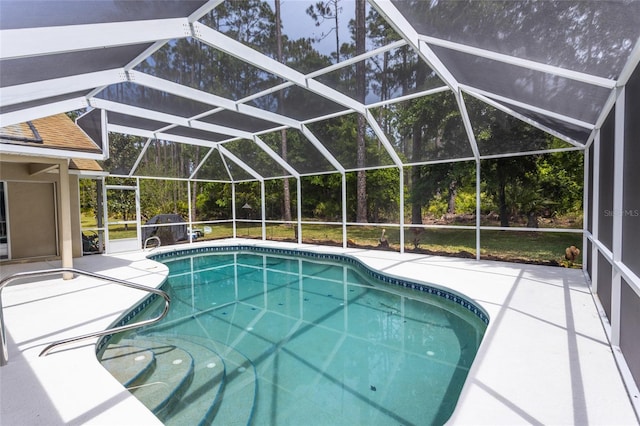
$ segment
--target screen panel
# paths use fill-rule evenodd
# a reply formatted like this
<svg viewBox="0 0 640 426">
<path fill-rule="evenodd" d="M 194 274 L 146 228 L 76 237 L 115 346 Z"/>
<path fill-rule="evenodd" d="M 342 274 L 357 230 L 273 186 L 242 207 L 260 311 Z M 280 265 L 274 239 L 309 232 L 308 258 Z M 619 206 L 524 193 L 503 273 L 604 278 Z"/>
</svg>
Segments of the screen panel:
<svg viewBox="0 0 640 426">
<path fill-rule="evenodd" d="M 107 119 L 109 124 L 117 125 L 151 131 L 155 131 L 170 126 L 170 123 L 163 122 L 115 112 L 109 111 L 107 115 Z"/>
<path fill-rule="evenodd" d="M 96 97 L 137 107 L 183 117 L 190 117 L 198 115 L 206 111 L 213 110 L 214 106 L 143 86 L 130 82 L 123 82 L 108 87 L 99 93 Z"/>
<path fill-rule="evenodd" d="M 277 153 L 284 159 L 297 171 L 302 174 L 311 174 L 315 172 L 322 172 L 335 171 L 335 169 L 319 150 L 298 130 L 294 129 L 287 129 L 283 138 L 283 131 L 277 131 L 259 136 L 273 151 Z M 283 147 L 286 140 L 286 149 Z"/>
<path fill-rule="evenodd" d="M 76 123 L 94 142 L 98 146 L 103 150 L 103 133 L 102 112 L 98 109 L 94 109 L 77 118 Z"/>
<path fill-rule="evenodd" d="M 146 60 L 133 69 L 145 73 L 196 89 L 234 100 L 238 100 L 270 88 L 283 82 L 281 78 L 221 51 L 205 44 L 194 38 L 188 37 L 183 39 L 173 40 L 167 43 Z"/>
<path fill-rule="evenodd" d="M 629 284 L 622 278 L 621 291 L 620 336 L 620 347 L 624 353 L 625 359 L 633 377 L 637 383 L 640 383 L 640 339 L 638 339 L 638 331 L 640 328 L 640 296 L 630 288 Z"/>
<path fill-rule="evenodd" d="M 243 114 L 228 110 L 223 110 L 201 118 L 200 121 L 207 123 L 233 128 L 253 133 L 262 131 L 273 128 L 280 127 L 279 124 L 253 116 Z"/>
<path fill-rule="evenodd" d="M 640 276 L 640 230 L 640 146 L 640 120 L 637 119 L 640 115 L 640 66 L 636 68 L 627 84 L 625 92 L 625 135 L 624 146 L 623 191 L 622 232 L 622 260 L 636 275 Z"/>
<path fill-rule="evenodd" d="M 170 129 L 162 131 L 163 133 L 190 138 L 198 139 L 203 141 L 216 142 L 227 140 L 232 138 L 232 136 L 202 130 L 193 128 L 191 127 L 177 126 Z"/>
<path fill-rule="evenodd" d="M 431 89 L 446 86 L 435 72 L 426 65 L 409 46 L 403 46 L 369 58 L 360 62 L 320 75 L 314 79 L 356 100 L 369 104 L 396 98 Z M 360 100 L 357 92 L 358 66 L 362 66 L 365 82 L 365 95 Z"/>
<path fill-rule="evenodd" d="M 252 169 L 264 177 L 286 176 L 290 176 L 290 173 L 286 171 L 270 156 L 261 148 L 252 141 L 245 139 L 238 140 L 224 143 L 224 147 Z"/>
<path fill-rule="evenodd" d="M 135 171 L 134 174 L 140 176 L 147 176 L 173 178 L 189 178 L 209 150 L 209 148 L 200 146 L 161 140 L 153 140 L 148 146 Z"/>
<path fill-rule="evenodd" d="M 539 124 L 570 138 L 575 142 L 585 144 L 590 136 L 592 131 L 591 130 L 565 121 L 550 117 L 546 115 L 528 110 L 505 102 L 495 101 L 501 103 L 515 112 L 529 118 Z"/>
<path fill-rule="evenodd" d="M 492 51 L 609 78 L 617 78 L 640 34 L 640 2 L 626 1 L 577 0 L 551 1 L 425 1 L 393 0 L 394 5 L 419 33 L 430 36 Z"/>
<path fill-rule="evenodd" d="M 47 55 L 2 60 L 0 64 L 2 71 L 0 75 L 0 85 L 4 87 L 88 73 L 112 69 L 122 68 L 149 47 L 152 44 L 137 44 L 125 46 L 107 47 L 101 49 L 85 50 Z"/>
<path fill-rule="evenodd" d="M 140 137 L 111 132 L 108 136 L 109 138 L 109 158 L 99 162 L 103 169 L 111 174 L 126 175 L 130 173 L 146 142 L 146 140 Z"/>
<path fill-rule="evenodd" d="M 353 169 L 367 167 L 390 165 L 394 164 L 390 156 L 378 139 L 376 135 L 367 123 L 365 119 L 357 114 L 350 114 L 314 123 L 309 124 L 308 127 L 333 156 L 347 169 Z M 365 152 L 361 163 L 359 163 L 358 154 L 358 142 L 357 127 L 363 123 Z"/>
<path fill-rule="evenodd" d="M 226 165 L 223 161 L 219 150 L 213 149 L 206 158 L 203 159 L 199 168 L 196 172 L 194 176 L 195 179 L 218 181 L 222 181 L 227 182 L 231 181 L 231 177 L 227 171 Z"/>
<path fill-rule="evenodd" d="M 451 92 L 442 92 L 420 98 L 404 101 L 373 109 L 372 114 L 405 164 L 416 163 L 439 160 L 473 157 L 473 152 L 460 113 L 457 102 Z"/>
<path fill-rule="evenodd" d="M 1 5 L 0 24 L 1 29 L 10 29 L 97 23 L 186 17 L 207 2 L 204 0 L 165 0 L 161 2 L 153 0 L 119 1 L 85 1 L 63 0 L 59 1 L 43 0 L 3 0 Z"/>
<path fill-rule="evenodd" d="M 303 88 L 296 86 L 291 86 L 286 88 L 260 97 L 247 102 L 247 104 L 272 112 L 277 113 L 302 121 L 307 120 L 348 110 L 348 108 Z"/>
<path fill-rule="evenodd" d="M 331 63 L 337 63 L 356 56 L 353 34 L 357 1 L 347 0 L 319 2 L 315 0 L 281 1 L 280 13 L 282 38 L 283 62 L 301 72 L 312 72 Z M 201 19 L 200 22 L 270 57 L 277 59 L 277 53 L 275 36 L 276 16 L 274 1 L 230 1 L 223 4 Z M 365 7 L 365 27 L 381 26 L 387 23 L 366 2 Z M 376 32 L 368 30 L 365 37 L 365 50 L 371 50 L 383 42 L 378 34 L 385 32 L 380 29 Z M 394 32 L 386 24 L 387 38 L 393 37 Z"/>
<path fill-rule="evenodd" d="M 604 257 L 600 252 L 598 252 L 597 261 L 598 262 L 597 283 L 598 286 L 597 295 L 603 307 L 608 318 L 611 319 L 611 307 L 612 299 L 611 301 L 612 283 L 612 266 Z"/>
<path fill-rule="evenodd" d="M 595 123 L 599 116 L 603 106 L 609 97 L 611 90 L 555 75 L 468 54 L 436 46 L 431 46 L 434 51 L 453 75 L 457 81 L 466 85 L 517 101 L 589 123 Z"/>
<path fill-rule="evenodd" d="M 507 153 L 526 152 L 557 148 L 569 148 L 574 146 L 555 137 L 515 117 L 470 96 L 465 96 L 465 102 L 480 154 L 485 155 L 493 155 Z"/>
</svg>

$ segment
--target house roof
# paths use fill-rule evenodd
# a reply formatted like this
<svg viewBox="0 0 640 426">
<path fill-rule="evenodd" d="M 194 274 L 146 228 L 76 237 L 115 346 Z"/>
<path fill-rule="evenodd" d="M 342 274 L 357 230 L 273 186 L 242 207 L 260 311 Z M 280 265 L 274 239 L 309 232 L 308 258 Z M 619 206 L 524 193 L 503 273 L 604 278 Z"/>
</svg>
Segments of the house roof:
<svg viewBox="0 0 640 426">
<path fill-rule="evenodd" d="M 28 145 L 32 147 L 91 153 L 101 153 L 101 149 L 65 114 L 59 114 L 37 119 L 28 122 L 15 124 L 0 128 L 0 144 L 11 144 Z M 101 167 L 95 160 L 85 159 L 76 159 L 72 158 L 70 164 L 70 170 L 102 171 Z"/>
<path fill-rule="evenodd" d="M 100 172 L 104 170 L 102 168 L 97 161 L 89 159 L 71 159 L 69 165 L 69 169 L 73 170 L 90 171 Z"/>
</svg>

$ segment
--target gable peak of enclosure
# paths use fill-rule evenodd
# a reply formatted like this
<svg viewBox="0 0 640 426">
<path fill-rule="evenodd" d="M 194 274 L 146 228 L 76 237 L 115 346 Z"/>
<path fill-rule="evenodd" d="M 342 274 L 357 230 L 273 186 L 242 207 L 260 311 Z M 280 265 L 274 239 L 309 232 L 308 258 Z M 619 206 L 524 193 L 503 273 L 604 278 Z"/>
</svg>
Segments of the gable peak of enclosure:
<svg viewBox="0 0 640 426">
<path fill-rule="evenodd" d="M 640 31 L 640 1 L 379 1 L 336 0 L 320 3 L 311 1 L 147 1 L 125 2 L 101 0 L 85 2 L 1 0 L 0 23 L 2 29 L 0 121 L 4 126 L 66 111 L 86 109 L 91 114 L 78 122 L 92 137 L 106 140 L 111 132 L 138 137 L 137 157 L 111 171 L 128 175 L 149 175 L 144 168 L 150 144 L 173 144 L 190 153 L 192 165 L 178 177 L 193 178 L 212 174 L 199 172 L 213 155 L 224 170 L 215 177 L 230 181 L 297 176 L 320 172 L 342 172 L 371 167 L 395 167 L 441 161 L 482 159 L 485 151 L 494 155 L 544 151 L 553 147 L 547 143 L 533 148 L 509 142 L 483 149 L 480 135 L 485 109 L 511 115 L 564 141 L 566 149 L 582 149 L 591 142 L 613 102 L 618 81 L 637 62 Z M 366 161 L 355 161 L 345 131 L 336 136 L 341 127 L 362 128 L 368 145 L 378 147 Z M 280 149 L 279 135 L 284 128 L 294 134 L 291 159 Z M 407 149 L 408 141 L 419 128 L 427 141 L 420 150 Z M 414 111 L 449 111 L 420 118 Z M 310 168 L 299 158 L 306 153 L 312 155 Z"/>
</svg>

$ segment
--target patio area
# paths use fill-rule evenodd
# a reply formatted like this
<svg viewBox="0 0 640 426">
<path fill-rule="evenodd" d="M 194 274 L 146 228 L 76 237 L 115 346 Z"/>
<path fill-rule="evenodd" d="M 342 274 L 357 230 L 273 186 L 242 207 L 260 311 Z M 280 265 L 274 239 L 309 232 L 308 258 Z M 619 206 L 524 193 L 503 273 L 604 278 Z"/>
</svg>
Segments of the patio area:
<svg viewBox="0 0 640 426">
<path fill-rule="evenodd" d="M 490 322 L 450 423 L 458 425 L 570 424 L 633 425 L 638 422 L 605 333 L 597 307 L 582 270 L 421 255 L 235 239 L 205 244 L 246 245 L 263 245 L 321 252 L 345 253 L 388 274 L 438 284 L 462 293 L 474 300 L 489 313 Z M 141 298 L 140 292 L 107 285 L 84 277 L 68 281 L 57 279 L 8 286 L 2 295 L 9 347 L 9 364 L 2 368 L 0 419 L 5 425 L 69 424 L 159 424 L 156 418 L 103 369 L 96 359 L 94 342 L 57 350 L 42 359 L 37 356 L 45 344 L 60 338 L 106 328 Z M 167 272 L 165 267 L 145 258 L 150 252 L 137 251 L 115 255 L 86 256 L 76 261 L 75 267 L 152 286 L 159 286 Z M 3 265 L 2 276 L 19 271 L 58 267 L 60 262 Z"/>
<path fill-rule="evenodd" d="M 78 1 L 0 0 L 0 277 L 20 271 L 73 267 L 154 287 L 161 285 L 169 270 L 145 256 L 160 251 L 220 244 L 262 245 L 347 254 L 387 274 L 428 282 L 462 293 L 485 308 L 491 320 L 449 424 L 638 425 L 640 420 L 640 123 L 640 1 L 566 0 L 562 1 L 252 0 Z M 46 343 L 109 327 L 147 295 L 138 291 L 84 277 L 71 280 L 42 279 L 3 288 L 0 323 L 6 326 L 10 364 L 0 367 L 0 424 L 156 424 L 160 421 L 103 369 L 96 359 L 95 340 L 37 357 Z"/>
</svg>

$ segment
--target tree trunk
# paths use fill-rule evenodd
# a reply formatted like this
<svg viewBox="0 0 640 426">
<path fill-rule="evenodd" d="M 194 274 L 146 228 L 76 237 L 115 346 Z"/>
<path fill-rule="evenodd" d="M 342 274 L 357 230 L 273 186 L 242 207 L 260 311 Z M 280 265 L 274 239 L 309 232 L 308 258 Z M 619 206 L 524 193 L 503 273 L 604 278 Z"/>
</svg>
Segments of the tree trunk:
<svg viewBox="0 0 640 426">
<path fill-rule="evenodd" d="M 196 212 L 197 190 L 197 181 L 192 181 L 191 200 L 190 199 L 191 207 L 191 215 L 190 220 L 195 221 L 197 216 Z M 192 165 L 188 167 L 187 174 L 190 178 L 195 168 L 199 166 L 200 160 L 200 150 L 196 147 Z"/>
<path fill-rule="evenodd" d="M 420 166 L 412 166 L 411 182 L 412 204 L 412 224 L 422 224 L 422 196 L 418 194 L 417 185 L 421 178 L 421 173 Z M 412 127 L 412 158 L 417 158 L 422 148 L 422 130 L 420 120 L 416 120 Z"/>
<path fill-rule="evenodd" d="M 285 178 L 283 182 L 283 221 L 292 221 L 291 206 L 291 201 L 289 179 Z M 285 162 L 287 161 L 287 135 L 286 130 L 283 129 L 281 132 L 282 144 L 281 149 L 281 153 L 282 157 Z M 289 224 L 286 225 L 289 226 Z"/>
<path fill-rule="evenodd" d="M 455 205 L 457 194 L 457 182 L 454 178 L 450 183 L 449 185 L 448 192 L 448 208 L 447 213 L 451 215 L 455 215 Z"/>
<path fill-rule="evenodd" d="M 276 35 L 277 49 L 277 60 L 282 63 L 284 63 L 282 43 L 282 33 L 281 10 L 281 0 L 275 0 Z M 283 182 L 283 221 L 291 221 L 291 211 L 290 192 L 289 179 L 285 178 Z M 287 133 L 285 128 L 281 132 L 281 155 L 284 161 L 287 162 Z M 284 97 L 283 91 L 280 91 L 278 95 L 278 112 L 282 114 L 283 113 Z"/>
<path fill-rule="evenodd" d="M 340 62 L 340 51 L 339 32 L 338 1 L 340 0 L 335 0 L 333 1 L 334 11 L 335 27 L 336 47 L 336 63 Z M 356 22 L 357 20 L 357 11 L 356 13 Z M 356 3 L 356 8 L 358 8 L 357 4 Z"/>
<path fill-rule="evenodd" d="M 412 178 L 410 184 L 410 189 L 412 196 L 412 224 L 422 224 L 422 208 L 424 195 L 418 193 L 418 189 L 421 176 L 420 166 L 413 166 Z M 422 156 L 423 145 L 422 132 L 426 117 L 422 114 L 418 114 L 413 122 L 411 130 L 411 148 L 408 157 L 411 161 L 416 162 L 420 160 Z M 403 93 L 409 90 L 409 85 L 408 76 L 410 73 L 408 69 L 410 64 L 404 49 L 403 52 L 403 70 L 404 76 L 402 80 L 402 87 Z M 417 66 L 415 70 L 416 84 L 420 87 L 426 78 L 426 73 L 423 67 Z M 405 155 L 409 153 L 409 149 L 405 149 Z"/>
<path fill-rule="evenodd" d="M 356 52 L 356 56 L 365 52 L 366 32 L 365 22 L 366 4 L 366 0 L 356 0 L 355 22 L 356 26 L 355 30 Z M 367 222 L 366 176 L 366 172 L 360 169 L 357 173 L 357 222 Z M 358 115 L 357 124 L 357 168 L 364 168 L 366 165 L 365 124 L 365 119 L 362 115 Z M 364 103 L 366 91 L 366 71 L 364 61 L 361 61 L 356 64 L 356 96 L 358 101 Z"/>
<path fill-rule="evenodd" d="M 506 198 L 506 183 L 504 179 L 500 179 L 499 186 L 499 202 L 500 206 L 499 209 L 500 223 L 502 227 L 509 227 L 509 215 L 507 203 Z"/>
<path fill-rule="evenodd" d="M 192 196 L 191 205 L 191 216 L 190 220 L 193 222 L 196 221 L 197 213 L 196 209 L 197 195 L 197 181 L 193 180 L 195 181 L 192 181 L 192 185 L 191 198 Z"/>
</svg>

